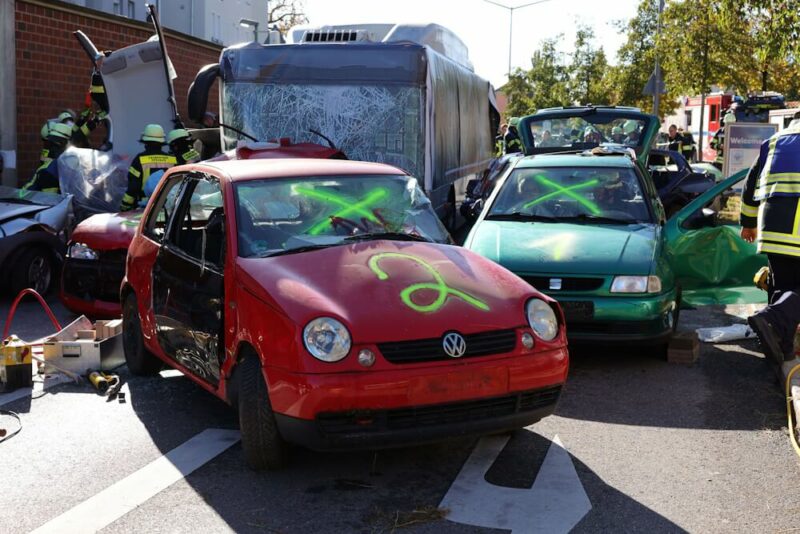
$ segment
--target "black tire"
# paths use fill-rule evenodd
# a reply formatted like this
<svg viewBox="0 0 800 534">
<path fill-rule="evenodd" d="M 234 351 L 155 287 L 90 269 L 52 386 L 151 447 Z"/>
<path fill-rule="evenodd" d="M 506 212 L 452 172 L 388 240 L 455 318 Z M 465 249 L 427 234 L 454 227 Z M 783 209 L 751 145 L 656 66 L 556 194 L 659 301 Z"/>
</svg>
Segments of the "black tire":
<svg viewBox="0 0 800 534">
<path fill-rule="evenodd" d="M 51 255 L 44 247 L 33 247 L 22 250 L 13 261 L 10 279 L 10 290 L 13 297 L 20 293 L 23 289 L 32 288 L 42 295 L 46 295 L 52 286 L 52 282 L 55 277 L 55 266 Z"/>
<path fill-rule="evenodd" d="M 238 395 L 239 421 L 242 439 L 242 447 L 247 465 L 253 470 L 275 470 L 283 467 L 287 464 L 288 446 L 279 434 L 259 360 L 255 354 L 249 354 L 237 369 L 239 385 Z"/>
<path fill-rule="evenodd" d="M 136 299 L 133 293 L 129 293 L 125 299 L 123 306 L 123 345 L 125 357 L 128 368 L 132 374 L 140 376 L 152 376 L 159 372 L 163 366 L 160 360 L 146 350 L 141 330 L 141 326 Z"/>
</svg>

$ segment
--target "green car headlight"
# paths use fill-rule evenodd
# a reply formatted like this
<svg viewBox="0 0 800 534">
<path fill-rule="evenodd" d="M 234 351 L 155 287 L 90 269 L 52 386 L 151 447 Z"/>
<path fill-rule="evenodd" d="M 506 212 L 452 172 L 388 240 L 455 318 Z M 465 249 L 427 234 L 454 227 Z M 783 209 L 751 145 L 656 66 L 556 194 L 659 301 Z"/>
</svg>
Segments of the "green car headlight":
<svg viewBox="0 0 800 534">
<path fill-rule="evenodd" d="M 322 361 L 331 363 L 339 361 L 346 357 L 351 347 L 351 338 L 349 332 L 343 324 L 335 319 L 327 317 L 320 317 L 309 322 L 303 330 L 303 340 L 305 347 L 312 356 Z"/>
<path fill-rule="evenodd" d="M 526 304 L 526 314 L 528 323 L 536 335 L 541 339 L 545 341 L 551 341 L 558 335 L 558 321 L 555 313 L 551 306 L 546 302 L 537 298 L 532 298 Z"/>
<path fill-rule="evenodd" d="M 610 292 L 614 293 L 660 293 L 662 289 L 662 283 L 658 276 L 650 275 L 652 276 L 616 276 L 612 283 Z"/>
</svg>

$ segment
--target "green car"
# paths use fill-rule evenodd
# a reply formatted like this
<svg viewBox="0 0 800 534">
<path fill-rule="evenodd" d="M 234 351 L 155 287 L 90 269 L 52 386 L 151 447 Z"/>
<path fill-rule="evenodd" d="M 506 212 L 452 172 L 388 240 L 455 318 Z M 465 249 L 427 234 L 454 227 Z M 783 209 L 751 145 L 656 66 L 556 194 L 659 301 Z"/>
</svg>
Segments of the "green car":
<svg viewBox="0 0 800 534">
<path fill-rule="evenodd" d="M 752 285 L 752 276 L 766 260 L 739 237 L 738 215 L 743 172 L 716 185 L 667 220 L 657 192 L 644 164 L 657 128 L 656 118 L 630 108 L 569 108 L 542 111 L 521 121 L 520 130 L 527 156 L 516 161 L 499 181 L 463 245 L 501 264 L 562 304 L 570 341 L 603 341 L 666 344 L 676 328 L 681 302 L 687 305 L 764 301 L 766 296 Z"/>
</svg>

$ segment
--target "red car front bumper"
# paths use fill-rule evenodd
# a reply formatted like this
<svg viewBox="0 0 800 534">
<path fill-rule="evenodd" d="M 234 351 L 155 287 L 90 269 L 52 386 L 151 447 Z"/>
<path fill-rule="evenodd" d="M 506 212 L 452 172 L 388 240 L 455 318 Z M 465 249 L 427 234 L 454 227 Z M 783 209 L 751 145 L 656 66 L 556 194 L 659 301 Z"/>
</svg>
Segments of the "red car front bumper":
<svg viewBox="0 0 800 534">
<path fill-rule="evenodd" d="M 561 348 L 521 356 L 472 362 L 467 360 L 457 366 L 449 365 L 387 371 L 322 375 L 289 373 L 275 368 L 267 368 L 271 400 L 281 434 L 288 441 L 318 450 L 344 450 L 394 447 L 435 441 L 458 436 L 483 434 L 521 428 L 553 413 L 568 370 L 567 348 Z"/>
</svg>

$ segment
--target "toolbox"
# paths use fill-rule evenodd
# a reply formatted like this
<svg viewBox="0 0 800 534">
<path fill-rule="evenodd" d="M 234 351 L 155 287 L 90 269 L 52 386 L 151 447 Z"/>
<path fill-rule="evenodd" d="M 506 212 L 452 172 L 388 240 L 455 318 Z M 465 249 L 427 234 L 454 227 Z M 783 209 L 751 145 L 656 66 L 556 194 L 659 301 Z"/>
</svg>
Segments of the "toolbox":
<svg viewBox="0 0 800 534">
<path fill-rule="evenodd" d="M 106 328 L 108 323 L 102 323 L 95 325 L 82 316 L 53 336 L 47 339 L 43 344 L 45 361 L 52 363 L 56 370 L 60 368 L 77 374 L 84 375 L 93 370 L 111 371 L 125 363 L 122 341 L 121 329 L 116 323 L 112 322 L 111 328 Z M 91 331 L 95 335 L 88 335 Z"/>
</svg>

